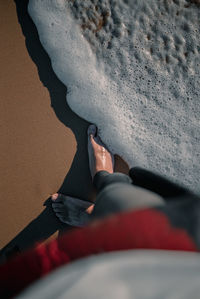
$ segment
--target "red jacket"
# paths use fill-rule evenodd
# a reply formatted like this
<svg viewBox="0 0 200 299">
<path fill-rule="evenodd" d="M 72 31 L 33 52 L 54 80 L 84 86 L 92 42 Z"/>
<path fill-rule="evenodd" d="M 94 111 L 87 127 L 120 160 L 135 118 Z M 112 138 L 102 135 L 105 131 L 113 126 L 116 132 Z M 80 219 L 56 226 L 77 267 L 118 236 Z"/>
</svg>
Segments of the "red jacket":
<svg viewBox="0 0 200 299">
<path fill-rule="evenodd" d="M 24 253 L 12 259 L 8 262 L 0 267 L 0 280 L 1 284 L 0 291 L 0 298 L 8 298 L 18 293 L 34 281 L 47 274 L 58 267 L 80 258 L 95 254 L 112 251 L 134 249 L 153 249 L 197 251 L 197 247 L 185 230 L 172 227 L 167 217 L 161 212 L 151 209 L 121 213 L 110 217 L 100 221 L 96 221 L 85 227 L 68 232 L 61 237 L 46 244 L 40 244 Z"/>
</svg>

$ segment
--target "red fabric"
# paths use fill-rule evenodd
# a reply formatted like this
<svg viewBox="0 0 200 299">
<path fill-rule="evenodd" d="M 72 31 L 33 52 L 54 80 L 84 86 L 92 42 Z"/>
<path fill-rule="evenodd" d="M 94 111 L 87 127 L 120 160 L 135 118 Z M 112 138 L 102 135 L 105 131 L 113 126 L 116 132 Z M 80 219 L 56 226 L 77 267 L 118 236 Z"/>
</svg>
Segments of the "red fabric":
<svg viewBox="0 0 200 299">
<path fill-rule="evenodd" d="M 65 234 L 61 238 L 54 240 L 47 244 L 42 244 L 11 260 L 6 264 L 0 267 L 0 279 L 1 283 L 0 294 L 0 298 L 7 298 L 19 292 L 32 282 L 49 273 L 56 268 L 71 261 L 94 254 L 119 250 L 136 249 L 159 249 L 174 250 L 197 251 L 195 244 L 185 230 L 173 228 L 170 224 L 167 217 L 162 213 L 152 209 L 146 210 L 119 214 L 100 221 L 96 221 L 85 228 L 77 229 Z"/>
<path fill-rule="evenodd" d="M 155 249 L 178 250 L 194 251 L 197 250 L 194 243 L 187 233 L 187 232 L 181 229 L 175 229 L 170 224 L 167 217 L 163 214 L 155 210 L 148 209 L 148 210 L 139 211 L 117 215 L 111 217 L 98 223 L 96 222 L 85 228 L 67 234 L 58 240 L 59 248 L 67 252 L 71 260 L 97 253 L 105 251 L 105 252 L 118 250 L 137 249 Z"/>
</svg>

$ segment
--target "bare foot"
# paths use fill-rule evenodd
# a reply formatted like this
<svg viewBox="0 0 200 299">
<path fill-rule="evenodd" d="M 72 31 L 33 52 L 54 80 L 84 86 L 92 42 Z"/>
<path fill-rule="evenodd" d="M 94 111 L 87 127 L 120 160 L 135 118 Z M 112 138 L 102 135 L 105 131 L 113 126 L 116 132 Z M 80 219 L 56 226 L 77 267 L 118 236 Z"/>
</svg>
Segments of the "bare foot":
<svg viewBox="0 0 200 299">
<path fill-rule="evenodd" d="M 52 202 L 52 207 L 56 215 L 59 219 L 62 222 L 70 225 L 73 226 L 81 227 L 87 224 L 90 220 L 90 214 L 92 213 L 94 206 L 91 202 L 82 200 L 61 194 L 56 193 L 51 196 Z"/>
<path fill-rule="evenodd" d="M 89 222 L 91 218 L 91 214 L 95 206 L 91 202 L 82 200 L 61 194 L 56 193 L 51 196 L 52 202 L 52 207 L 56 215 L 60 221 L 68 224 L 74 226 L 78 226 L 80 227 L 85 225 Z M 89 165 L 92 178 L 93 178 L 95 174 L 99 171 L 103 170 L 113 174 L 114 162 L 114 158 L 113 156 L 102 142 L 100 138 L 97 134 L 97 129 L 95 125 L 90 125 L 88 129 L 88 145 Z"/>
<path fill-rule="evenodd" d="M 88 129 L 88 145 L 89 165 L 92 178 L 94 178 L 95 174 L 99 171 L 103 170 L 109 172 L 109 173 L 113 173 L 114 165 L 114 157 L 110 151 L 109 153 L 109 151 L 103 143 L 97 133 L 97 129 L 95 125 L 90 125 Z"/>
</svg>

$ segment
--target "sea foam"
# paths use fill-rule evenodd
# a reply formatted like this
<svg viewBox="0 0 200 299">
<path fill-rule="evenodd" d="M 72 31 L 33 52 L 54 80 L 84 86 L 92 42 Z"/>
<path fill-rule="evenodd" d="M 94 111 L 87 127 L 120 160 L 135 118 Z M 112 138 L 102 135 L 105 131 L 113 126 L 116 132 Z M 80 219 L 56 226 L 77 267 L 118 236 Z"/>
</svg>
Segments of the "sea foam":
<svg viewBox="0 0 200 299">
<path fill-rule="evenodd" d="M 37 28 L 41 42 L 50 57 L 54 71 L 60 79 L 68 87 L 67 102 L 75 113 L 98 126 L 100 135 L 103 140 L 113 152 L 120 155 L 132 166 L 141 166 L 161 174 L 200 193 L 199 177 L 200 173 L 200 107 L 199 103 L 200 83 L 200 1 L 196 0 L 107 0 L 29 0 L 29 12 Z"/>
</svg>

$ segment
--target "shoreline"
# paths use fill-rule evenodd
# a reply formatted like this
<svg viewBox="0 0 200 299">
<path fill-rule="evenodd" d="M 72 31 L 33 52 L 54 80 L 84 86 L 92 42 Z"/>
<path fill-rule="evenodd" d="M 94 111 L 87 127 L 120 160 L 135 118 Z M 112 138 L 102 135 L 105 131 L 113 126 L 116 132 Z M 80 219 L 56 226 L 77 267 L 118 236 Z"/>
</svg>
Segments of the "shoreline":
<svg viewBox="0 0 200 299">
<path fill-rule="evenodd" d="M 0 54 L 2 80 L 0 84 L 1 102 L 0 116 L 2 121 L 1 140 L 2 148 L 0 156 L 1 182 L 0 221 L 1 229 L 0 248 L 12 248 L 16 246 L 22 251 L 40 240 L 47 240 L 56 236 L 64 229 L 69 228 L 60 223 L 52 211 L 49 199 L 50 194 L 58 192 L 85 199 L 91 199 L 94 195 L 89 170 L 87 148 L 87 128 L 89 123 L 82 119 L 72 112 L 66 102 L 66 88 L 57 78 L 51 67 L 50 59 L 39 42 L 37 31 L 27 12 L 27 1 L 23 0 L 5 1 L 0 3 L 2 43 L 4 46 Z M 116 158 L 115 171 L 128 173 L 128 166 L 118 155 Z"/>
</svg>

